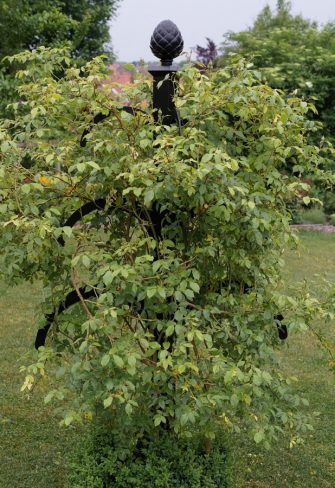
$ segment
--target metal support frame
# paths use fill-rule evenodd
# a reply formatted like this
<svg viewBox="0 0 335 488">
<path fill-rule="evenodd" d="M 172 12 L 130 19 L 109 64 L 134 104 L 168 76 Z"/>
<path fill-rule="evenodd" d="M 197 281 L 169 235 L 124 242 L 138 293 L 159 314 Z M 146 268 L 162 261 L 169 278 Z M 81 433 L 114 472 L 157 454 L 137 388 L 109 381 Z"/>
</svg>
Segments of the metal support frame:
<svg viewBox="0 0 335 488">
<path fill-rule="evenodd" d="M 155 122 L 165 125 L 178 124 L 180 136 L 181 134 L 181 120 L 174 104 L 175 86 L 175 79 L 178 68 L 172 61 L 183 51 L 183 40 L 179 30 L 175 24 L 168 19 L 158 24 L 151 38 L 150 46 L 153 54 L 161 59 L 161 63 L 148 71 L 153 77 L 153 105 Z M 79 290 L 81 298 L 76 290 L 71 290 L 61 302 L 56 307 L 53 312 L 45 315 L 46 325 L 38 330 L 35 341 L 35 349 L 44 346 L 49 329 L 57 316 L 71 306 L 77 303 L 83 298 L 98 296 L 96 290 L 90 289 L 86 290 L 84 286 Z M 73 226 L 85 216 L 94 211 L 105 211 L 107 216 L 112 208 L 106 208 L 106 197 L 102 197 L 94 201 L 86 203 L 72 214 L 62 226 Z M 163 215 L 155 203 L 152 209 L 148 211 L 154 230 L 148 225 L 147 233 L 157 239 L 161 239 L 161 223 Z M 97 114 L 90 125 L 83 133 L 79 143 L 81 148 L 87 145 L 86 136 L 96 124 L 111 116 L 112 112 L 106 114 Z M 287 328 L 282 322 L 283 316 L 279 314 L 273 317 L 278 330 L 279 337 L 283 340 L 287 338 Z M 134 115 L 140 110 L 126 106 L 119 109 Z M 58 240 L 59 245 L 64 246 L 64 241 L 61 236 Z M 138 211 L 139 215 L 143 214 L 143 210 L 139 204 Z M 138 306 L 143 309 L 143 301 Z"/>
</svg>

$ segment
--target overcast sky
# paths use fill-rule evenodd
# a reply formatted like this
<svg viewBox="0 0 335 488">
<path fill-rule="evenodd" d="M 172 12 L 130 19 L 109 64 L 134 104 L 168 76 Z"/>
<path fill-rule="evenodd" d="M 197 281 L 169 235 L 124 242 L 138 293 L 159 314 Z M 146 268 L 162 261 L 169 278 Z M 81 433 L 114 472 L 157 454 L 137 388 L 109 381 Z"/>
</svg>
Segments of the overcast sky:
<svg viewBox="0 0 335 488">
<path fill-rule="evenodd" d="M 184 40 L 184 49 L 190 51 L 195 45 L 206 45 L 206 37 L 213 39 L 218 45 L 222 42 L 222 34 L 230 30 L 236 31 L 241 30 L 251 25 L 259 12 L 267 4 L 274 7 L 277 0 L 160 0 L 121 0 L 117 16 L 111 23 L 111 33 L 113 46 L 119 60 L 131 62 L 141 59 L 148 61 L 154 59 L 149 47 L 150 37 L 156 25 L 162 20 L 169 19 L 176 23 L 182 33 Z M 294 13 L 303 13 L 303 16 L 324 23 L 335 18 L 335 0 L 292 0 Z"/>
</svg>

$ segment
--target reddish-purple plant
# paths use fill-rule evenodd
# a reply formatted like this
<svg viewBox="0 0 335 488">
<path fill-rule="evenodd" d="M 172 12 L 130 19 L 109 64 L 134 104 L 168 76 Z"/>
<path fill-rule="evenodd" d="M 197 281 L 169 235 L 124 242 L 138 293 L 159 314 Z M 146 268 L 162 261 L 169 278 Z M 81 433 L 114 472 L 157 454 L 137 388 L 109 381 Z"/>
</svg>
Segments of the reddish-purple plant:
<svg viewBox="0 0 335 488">
<path fill-rule="evenodd" d="M 218 53 L 217 47 L 215 43 L 208 37 L 206 38 L 207 42 L 206 48 L 198 45 L 196 47 L 196 51 L 197 61 L 206 66 L 208 66 L 210 62 L 211 63 L 215 66 L 217 61 Z"/>
</svg>

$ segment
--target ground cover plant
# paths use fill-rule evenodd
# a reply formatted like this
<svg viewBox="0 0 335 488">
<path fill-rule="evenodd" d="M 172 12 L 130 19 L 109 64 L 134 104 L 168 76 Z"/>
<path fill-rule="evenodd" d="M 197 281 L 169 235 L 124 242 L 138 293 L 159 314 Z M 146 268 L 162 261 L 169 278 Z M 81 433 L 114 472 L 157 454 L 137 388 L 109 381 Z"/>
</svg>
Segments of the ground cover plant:
<svg viewBox="0 0 335 488">
<path fill-rule="evenodd" d="M 178 439 L 169 432 L 161 432 L 160 437 L 138 443 L 130 449 L 120 449 L 120 438 L 111 436 L 106 427 L 106 423 L 95 426 L 90 431 L 86 441 L 70 458 L 66 487 L 75 488 L 85 487 L 90 488 L 116 487 L 121 488 L 141 488 L 146 485 L 155 488 L 228 488 L 232 474 L 227 463 L 227 452 L 226 439 L 217 435 L 215 445 L 204 447 L 202 438 L 196 435 L 191 439 Z"/>
<path fill-rule="evenodd" d="M 304 290 L 295 297 L 280 289 L 283 247 L 292 239 L 286 203 L 294 197 L 309 201 L 301 175 L 317 171 L 322 157 L 319 148 L 308 144 L 307 134 L 315 127 L 305 117 L 308 105 L 295 97 L 285 101 L 279 93 L 263 84 L 239 59 L 227 70 L 202 73 L 189 66 L 179 76 L 176 101 L 184 128 L 156 124 L 150 107 L 151 87 L 149 80 L 139 81 L 111 99 L 109 87 L 104 85 L 103 61 L 98 58 L 77 70 L 63 51 L 43 48 L 15 56 L 15 63 L 22 63 L 20 102 L 14 105 L 16 119 L 1 121 L 1 242 L 3 250 L 2 274 L 9 283 L 40 279 L 43 285 L 44 309 L 38 343 L 41 347 L 35 363 L 28 367 L 24 390 L 30 391 L 39 377 L 52 376 L 59 385 L 49 390 L 45 401 L 63 405 L 63 424 L 99 416 L 110 435 L 121 440 L 116 449 L 119 460 L 124 452 L 157 440 L 164 434 L 186 441 L 196 430 L 210 454 L 215 455 L 215 436 L 222 430 L 247 433 L 256 443 L 266 446 L 285 430 L 290 431 L 292 445 L 311 427 L 302 409 L 308 403 L 289 388 L 290 381 L 280 370 L 275 352 L 287 331 L 306 327 L 317 315 L 326 320 L 331 315 L 325 304 L 311 298 Z M 65 296 L 72 303 L 75 296 L 79 305 L 62 315 Z M 280 169 L 289 162 L 294 162 L 294 171 L 285 175 Z M 108 116 L 101 124 L 92 123 L 98 113 Z M 121 109 L 125 99 L 133 108 L 132 113 Z M 45 334 L 49 328 L 52 334 L 44 347 Z M 188 478 L 184 485 L 195 487 Z"/>
</svg>

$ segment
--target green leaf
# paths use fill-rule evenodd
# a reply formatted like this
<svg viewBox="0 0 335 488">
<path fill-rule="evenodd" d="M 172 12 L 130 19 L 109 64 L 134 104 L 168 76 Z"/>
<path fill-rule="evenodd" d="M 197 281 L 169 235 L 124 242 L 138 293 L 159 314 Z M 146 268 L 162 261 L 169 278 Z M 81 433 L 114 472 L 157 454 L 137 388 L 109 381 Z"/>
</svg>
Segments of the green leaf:
<svg viewBox="0 0 335 488">
<path fill-rule="evenodd" d="M 165 335 L 167 337 L 169 337 L 173 335 L 175 329 L 175 325 L 174 323 L 170 323 L 170 325 L 166 328 Z"/>
<path fill-rule="evenodd" d="M 99 170 L 101 169 L 99 165 L 100 164 L 98 164 L 94 161 L 88 161 L 86 164 L 90 166 L 94 169 Z"/>
<path fill-rule="evenodd" d="M 54 396 L 54 391 L 50 391 L 45 397 L 44 399 L 44 403 L 47 404 L 51 402 Z"/>
<path fill-rule="evenodd" d="M 111 395 L 105 399 L 104 400 L 103 402 L 104 408 L 108 408 L 113 402 L 113 396 Z"/>
<path fill-rule="evenodd" d="M 180 291 L 176 291 L 174 294 L 175 298 L 178 302 L 184 301 L 185 300 L 184 296 Z"/>
<path fill-rule="evenodd" d="M 133 367 L 136 365 L 136 357 L 134 356 L 128 356 L 127 361 L 128 359 L 128 364 Z"/>
<path fill-rule="evenodd" d="M 101 361 L 101 365 L 104 367 L 108 364 L 110 360 L 110 356 L 107 354 L 106 354 L 102 357 Z"/>
<path fill-rule="evenodd" d="M 201 160 L 202 163 L 207 163 L 213 158 L 213 154 L 211 153 L 206 153 L 208 154 L 204 154 Z"/>
<path fill-rule="evenodd" d="M 264 440 L 265 438 L 264 431 L 258 431 L 254 436 L 254 441 L 258 444 Z"/>
<path fill-rule="evenodd" d="M 148 298 L 152 298 L 156 293 L 157 292 L 157 288 L 155 287 L 151 287 L 147 289 L 146 292 Z"/>
<path fill-rule="evenodd" d="M 144 202 L 145 206 L 149 207 L 155 196 L 154 191 L 151 189 L 150 189 L 146 191 L 144 195 Z"/>
<path fill-rule="evenodd" d="M 161 260 L 157 260 L 153 262 L 152 267 L 154 273 L 157 273 L 158 269 L 162 266 L 162 262 Z"/>
<path fill-rule="evenodd" d="M 125 410 L 127 414 L 128 415 L 130 416 L 133 411 L 133 408 L 131 404 L 129 403 L 127 403 L 125 407 Z"/>
<path fill-rule="evenodd" d="M 89 268 L 90 264 L 90 258 L 88 256 L 84 255 L 82 257 L 82 261 L 85 267 L 88 268 Z"/>
<path fill-rule="evenodd" d="M 24 184 L 23 186 L 22 184 L 21 191 L 25 194 L 29 194 L 31 190 L 31 186 L 28 184 Z"/>
<path fill-rule="evenodd" d="M 192 290 L 196 293 L 199 293 L 200 289 L 199 285 L 198 284 L 194 282 L 190 282 L 189 285 Z"/>
<path fill-rule="evenodd" d="M 119 356 L 115 354 L 113 354 L 113 360 L 115 363 L 117 367 L 122 368 L 124 367 L 124 363 L 123 359 Z"/>
<path fill-rule="evenodd" d="M 64 423 L 67 427 L 68 426 L 72 423 L 74 419 L 73 414 L 70 413 L 66 415 L 64 419 Z"/>
<path fill-rule="evenodd" d="M 233 407 L 237 407 L 238 403 L 239 405 L 239 400 L 237 395 L 235 394 L 233 394 L 230 398 L 230 402 Z"/>
<path fill-rule="evenodd" d="M 140 147 L 144 149 L 148 147 L 152 146 L 152 141 L 148 139 L 142 139 L 140 142 Z"/>
<path fill-rule="evenodd" d="M 194 292 L 192 290 L 188 289 L 184 290 L 183 291 L 183 292 L 188 299 L 191 300 L 194 298 Z"/>
<path fill-rule="evenodd" d="M 112 272 L 109 269 L 103 276 L 103 281 L 106 286 L 109 286 L 112 282 L 114 277 L 113 276 Z"/>
<path fill-rule="evenodd" d="M 166 422 L 166 418 L 162 414 L 158 414 L 154 416 L 154 426 L 156 427 L 163 423 L 165 424 Z"/>
<path fill-rule="evenodd" d="M 161 287 L 157 287 L 157 291 L 160 297 L 164 299 L 166 298 L 166 291 L 165 289 Z"/>
<path fill-rule="evenodd" d="M 199 330 L 196 329 L 194 332 L 194 334 L 197 338 L 198 340 L 202 342 L 204 341 L 204 337 L 203 333 Z"/>
<path fill-rule="evenodd" d="M 72 236 L 72 227 L 66 226 L 65 225 L 62 229 L 65 235 L 69 238 Z"/>
</svg>

